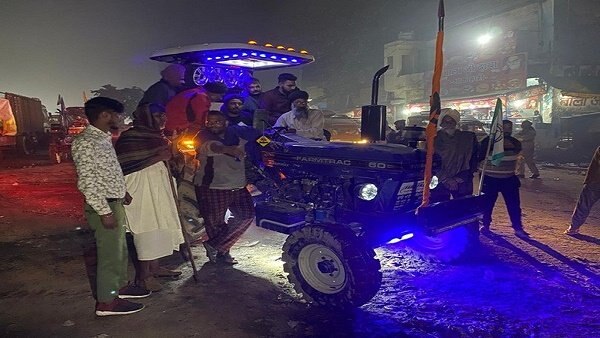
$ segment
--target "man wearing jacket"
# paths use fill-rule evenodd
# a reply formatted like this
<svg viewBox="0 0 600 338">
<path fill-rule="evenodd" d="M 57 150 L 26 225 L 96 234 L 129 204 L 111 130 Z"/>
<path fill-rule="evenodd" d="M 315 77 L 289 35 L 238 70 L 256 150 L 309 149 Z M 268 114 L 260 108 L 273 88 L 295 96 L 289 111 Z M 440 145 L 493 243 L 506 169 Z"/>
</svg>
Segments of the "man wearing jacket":
<svg viewBox="0 0 600 338">
<path fill-rule="evenodd" d="M 528 233 L 523 230 L 519 189 L 521 185 L 519 179 L 515 174 L 517 158 L 522 149 L 521 143 L 515 138 L 511 136 L 513 124 L 508 120 L 503 120 L 504 146 L 504 155 L 498 166 L 491 163 L 490 154 L 486 154 L 490 140 L 489 136 L 481 141 L 479 154 L 480 166 L 480 170 L 485 166 L 482 191 L 486 196 L 484 213 L 482 226 L 480 230 L 484 233 L 489 232 L 492 219 L 492 213 L 499 193 L 501 193 L 504 199 L 512 226 L 516 235 L 520 237 L 527 237 Z"/>
<path fill-rule="evenodd" d="M 269 111 L 269 124 L 274 125 L 278 118 L 283 114 L 291 110 L 291 103 L 289 99 L 289 95 L 298 89 L 296 85 L 297 77 L 289 73 L 283 73 L 278 76 L 278 86 L 264 93 L 259 102 L 259 108 Z"/>
<path fill-rule="evenodd" d="M 161 71 L 161 80 L 155 83 L 146 90 L 143 97 L 140 102 L 140 104 L 147 103 L 152 103 L 164 106 L 178 93 L 185 81 L 185 67 L 178 64 L 171 64 Z"/>
</svg>

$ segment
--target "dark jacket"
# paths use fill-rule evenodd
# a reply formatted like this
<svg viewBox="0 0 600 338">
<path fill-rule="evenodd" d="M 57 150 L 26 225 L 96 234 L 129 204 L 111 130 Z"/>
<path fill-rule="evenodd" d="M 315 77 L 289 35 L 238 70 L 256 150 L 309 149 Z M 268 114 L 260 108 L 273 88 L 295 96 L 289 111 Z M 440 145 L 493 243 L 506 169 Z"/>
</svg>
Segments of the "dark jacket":
<svg viewBox="0 0 600 338">
<path fill-rule="evenodd" d="M 489 155 L 492 153 L 493 147 L 490 147 L 490 152 L 486 157 L 486 152 L 488 148 L 489 136 L 481 141 L 479 149 L 480 170 L 485 163 L 486 167 L 484 175 L 497 178 L 508 178 L 514 176 L 517 162 L 517 156 L 522 150 L 521 142 L 512 136 L 504 136 L 504 155 L 499 166 L 494 166 L 489 159 Z"/>
<path fill-rule="evenodd" d="M 225 112 L 223 112 L 229 123 L 229 126 L 237 125 L 241 122 L 245 124 L 246 126 L 251 127 L 253 126 L 253 121 L 252 116 L 248 113 L 243 111 L 237 116 L 233 117 L 228 114 Z"/>
<path fill-rule="evenodd" d="M 259 108 L 267 110 L 269 113 L 269 124 L 274 125 L 278 118 L 283 114 L 291 110 L 291 103 L 288 98 L 288 95 L 282 93 L 279 89 L 279 87 L 275 87 L 275 88 L 264 93 L 262 97 L 259 102 Z"/>
<path fill-rule="evenodd" d="M 439 131 L 435 139 L 435 153 L 440 155 L 442 162 L 442 167 L 437 176 L 442 181 L 452 178 L 466 171 L 472 175 L 477 169 L 478 159 L 478 144 L 475 133 L 467 131 L 456 130 L 452 136 L 443 131 Z"/>
<path fill-rule="evenodd" d="M 174 97 L 178 93 L 178 88 L 170 86 L 164 79 L 162 79 L 155 83 L 148 88 L 145 92 L 143 97 L 139 103 L 152 103 L 161 105 L 166 107 L 166 106 L 170 99 Z"/>
<path fill-rule="evenodd" d="M 243 103 L 242 110 L 252 115 L 253 115 L 256 109 L 259 109 L 261 97 L 265 94 L 263 93 L 258 93 L 260 94 L 246 96 Z"/>
</svg>

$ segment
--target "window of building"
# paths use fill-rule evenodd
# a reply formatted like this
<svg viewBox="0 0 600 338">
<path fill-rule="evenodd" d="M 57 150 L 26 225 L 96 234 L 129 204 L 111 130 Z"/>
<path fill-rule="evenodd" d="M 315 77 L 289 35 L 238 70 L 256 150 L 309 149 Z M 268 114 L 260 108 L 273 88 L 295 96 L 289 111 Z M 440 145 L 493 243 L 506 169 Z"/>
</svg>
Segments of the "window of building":
<svg viewBox="0 0 600 338">
<path fill-rule="evenodd" d="M 413 59 L 411 55 L 402 55 L 402 66 L 401 73 L 402 75 L 415 73 L 414 72 L 413 65 Z"/>
</svg>

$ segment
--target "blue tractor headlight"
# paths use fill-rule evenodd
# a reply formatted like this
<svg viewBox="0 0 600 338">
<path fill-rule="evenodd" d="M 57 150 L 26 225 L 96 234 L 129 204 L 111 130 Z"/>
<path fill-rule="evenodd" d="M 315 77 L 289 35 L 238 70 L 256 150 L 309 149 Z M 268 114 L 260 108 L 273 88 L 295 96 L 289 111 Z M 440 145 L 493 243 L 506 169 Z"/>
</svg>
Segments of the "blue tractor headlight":
<svg viewBox="0 0 600 338">
<path fill-rule="evenodd" d="M 430 182 L 429 187 L 431 190 L 435 189 L 438 185 L 439 184 L 439 180 L 437 176 L 433 176 Z"/>
<path fill-rule="evenodd" d="M 374 199 L 377 195 L 378 193 L 378 189 L 376 185 L 371 183 L 366 183 L 368 184 L 364 184 L 357 187 L 357 197 L 361 199 L 366 201 L 370 201 Z"/>
</svg>

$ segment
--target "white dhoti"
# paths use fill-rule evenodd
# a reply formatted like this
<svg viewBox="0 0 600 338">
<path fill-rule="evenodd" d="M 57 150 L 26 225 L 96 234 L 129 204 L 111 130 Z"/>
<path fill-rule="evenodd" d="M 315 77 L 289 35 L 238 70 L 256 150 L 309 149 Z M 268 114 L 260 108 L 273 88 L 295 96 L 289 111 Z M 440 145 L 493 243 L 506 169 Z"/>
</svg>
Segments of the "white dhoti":
<svg viewBox="0 0 600 338">
<path fill-rule="evenodd" d="M 184 242 L 179 216 L 169 181 L 170 177 L 167 168 L 162 161 L 151 166 L 125 176 L 128 193 L 132 196 L 132 203 L 125 207 L 129 225 L 129 231 L 132 233 L 139 260 L 152 260 L 171 255 L 174 250 L 178 250 L 180 244 Z"/>
</svg>

